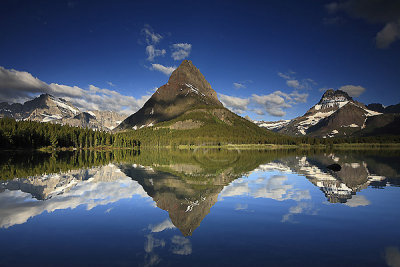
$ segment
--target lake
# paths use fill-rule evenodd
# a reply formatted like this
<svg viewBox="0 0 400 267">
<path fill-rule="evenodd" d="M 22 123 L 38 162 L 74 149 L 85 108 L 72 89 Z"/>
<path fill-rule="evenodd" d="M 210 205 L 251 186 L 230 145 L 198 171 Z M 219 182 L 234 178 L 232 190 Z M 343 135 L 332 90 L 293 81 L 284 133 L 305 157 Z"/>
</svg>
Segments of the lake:
<svg viewBox="0 0 400 267">
<path fill-rule="evenodd" d="M 19 152 L 0 153 L 0 266 L 306 266 L 400 266 L 400 150 L 361 150 L 357 151 L 333 150 L 274 150 L 270 151 L 194 149 L 190 150 L 156 150 L 100 152 L 87 151 L 63 152 L 51 154 Z M 335 163 L 341 166 L 341 171 L 330 171 L 327 166 Z"/>
</svg>

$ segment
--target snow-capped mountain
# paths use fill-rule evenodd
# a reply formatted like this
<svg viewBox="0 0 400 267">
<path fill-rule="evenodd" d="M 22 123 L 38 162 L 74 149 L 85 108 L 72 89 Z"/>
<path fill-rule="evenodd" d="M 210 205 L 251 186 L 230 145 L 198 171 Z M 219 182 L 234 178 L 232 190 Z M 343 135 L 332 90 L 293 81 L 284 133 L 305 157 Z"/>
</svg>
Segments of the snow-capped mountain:
<svg viewBox="0 0 400 267">
<path fill-rule="evenodd" d="M 398 132 L 398 127 L 394 127 L 390 124 L 396 123 L 400 118 L 400 114 L 385 114 L 368 108 L 363 104 L 352 99 L 347 93 L 340 90 L 336 90 L 329 89 L 323 95 L 319 102 L 308 110 L 304 115 L 288 121 L 264 122 L 254 122 L 258 125 L 274 131 L 290 135 L 294 135 L 301 136 L 306 135 L 326 138 L 326 137 L 349 136 L 355 135 L 374 134 L 380 131 Z"/>
<path fill-rule="evenodd" d="M 83 112 L 81 111 L 71 103 L 62 98 L 57 98 L 48 94 L 43 94 L 38 97 L 24 103 L 25 104 L 14 103 L 16 104 L 0 103 L 0 117 L 11 117 L 20 120 L 29 120 L 43 122 L 49 122 L 80 127 L 86 127 L 101 130 L 113 130 L 120 122 L 124 120 L 126 116 L 117 113 L 112 111 L 93 111 Z"/>
</svg>

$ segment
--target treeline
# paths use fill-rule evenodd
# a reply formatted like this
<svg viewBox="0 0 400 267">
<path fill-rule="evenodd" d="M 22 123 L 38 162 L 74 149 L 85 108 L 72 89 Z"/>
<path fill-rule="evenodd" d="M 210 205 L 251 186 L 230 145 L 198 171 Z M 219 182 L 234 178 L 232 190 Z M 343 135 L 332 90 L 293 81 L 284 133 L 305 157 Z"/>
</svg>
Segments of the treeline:
<svg viewBox="0 0 400 267">
<path fill-rule="evenodd" d="M 305 136 L 289 136 L 275 133 L 261 134 L 251 129 L 227 127 L 221 128 L 209 125 L 197 129 L 185 130 L 175 130 L 167 128 L 145 128 L 135 131 L 126 132 L 135 138 L 141 140 L 143 146 L 170 146 L 172 147 L 182 145 L 213 145 L 240 144 L 265 144 L 288 145 L 319 145 L 332 146 L 336 144 L 355 143 L 400 143 L 400 136 L 379 136 L 359 137 L 337 138 L 320 138 Z"/>
<path fill-rule="evenodd" d="M 140 146 L 140 141 L 136 140 L 134 136 L 126 133 L 111 134 L 111 133 L 103 131 L 96 131 L 86 128 L 72 127 L 67 125 L 63 125 L 30 121 L 19 121 L 9 118 L 2 118 L 0 121 L 0 148 L 32 148 L 34 149 L 43 147 L 64 148 L 62 147 L 85 148 L 109 147 L 122 148 L 134 148 Z"/>
</svg>

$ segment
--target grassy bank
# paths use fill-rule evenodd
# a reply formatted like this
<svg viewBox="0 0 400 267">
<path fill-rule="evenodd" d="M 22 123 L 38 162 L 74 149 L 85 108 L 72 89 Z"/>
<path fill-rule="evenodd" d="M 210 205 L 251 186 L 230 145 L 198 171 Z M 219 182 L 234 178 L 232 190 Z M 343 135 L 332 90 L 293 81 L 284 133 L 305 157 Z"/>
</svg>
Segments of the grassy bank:
<svg viewBox="0 0 400 267">
<path fill-rule="evenodd" d="M 288 149 L 342 149 L 346 150 L 359 149 L 400 149 L 400 143 L 344 143 L 340 144 L 327 145 L 319 144 L 314 145 L 310 144 L 288 145 L 266 144 L 237 144 L 215 145 L 189 145 L 167 146 L 145 146 L 141 148 L 148 149 L 156 149 L 160 148 L 167 149 L 171 149 L 190 150 L 203 148 L 216 149 L 241 150 L 265 150 Z"/>
</svg>

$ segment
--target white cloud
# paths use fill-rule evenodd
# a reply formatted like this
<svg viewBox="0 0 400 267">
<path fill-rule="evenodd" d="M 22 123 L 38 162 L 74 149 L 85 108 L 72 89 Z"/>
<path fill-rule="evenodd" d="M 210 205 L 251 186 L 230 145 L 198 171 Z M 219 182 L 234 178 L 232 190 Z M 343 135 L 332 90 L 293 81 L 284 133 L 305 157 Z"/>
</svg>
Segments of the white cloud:
<svg viewBox="0 0 400 267">
<path fill-rule="evenodd" d="M 149 61 L 153 61 L 155 57 L 162 56 L 164 56 L 166 54 L 166 50 L 164 49 L 157 49 L 153 46 L 155 45 L 148 45 L 146 48 L 146 52 L 148 56 L 147 60 Z"/>
<path fill-rule="evenodd" d="M 304 103 L 307 101 L 308 95 L 307 93 L 301 93 L 294 91 L 288 94 L 280 91 L 276 91 L 272 93 L 267 95 L 260 95 L 254 94 L 249 98 L 243 98 L 219 94 L 219 99 L 224 105 L 226 107 L 239 114 L 240 114 L 247 110 L 250 105 L 253 109 L 249 109 L 259 115 L 264 115 L 264 111 L 273 116 L 282 117 L 287 113 L 283 109 L 292 107 L 292 105 L 299 103 Z"/>
<path fill-rule="evenodd" d="M 344 85 L 346 86 L 342 86 L 338 89 L 346 92 L 349 96 L 353 97 L 357 97 L 361 95 L 366 89 L 365 88 L 361 86 L 349 85 Z"/>
<path fill-rule="evenodd" d="M 160 64 L 152 64 L 152 68 L 150 69 L 155 70 L 156 70 L 161 72 L 168 76 L 172 74 L 172 73 L 176 68 L 176 66 L 164 66 Z"/>
<path fill-rule="evenodd" d="M 107 81 L 107 84 L 110 86 L 115 87 L 115 83 L 114 85 L 111 81 Z"/>
<path fill-rule="evenodd" d="M 300 84 L 298 80 L 287 80 L 286 83 L 289 87 L 298 88 L 300 87 Z"/>
<path fill-rule="evenodd" d="M 142 28 L 142 33 L 145 37 L 146 43 L 149 44 L 156 44 L 160 42 L 160 41 L 163 37 L 159 34 L 154 32 L 150 25 L 145 25 L 143 29 Z"/>
<path fill-rule="evenodd" d="M 235 97 L 222 94 L 219 94 L 220 101 L 224 104 L 224 106 L 232 110 L 232 111 L 240 114 L 247 110 L 247 107 L 250 102 L 250 99 L 246 98 Z"/>
<path fill-rule="evenodd" d="M 263 110 L 259 109 L 255 109 L 252 111 L 258 115 L 265 115 L 265 112 Z"/>
<path fill-rule="evenodd" d="M 189 57 L 191 51 L 192 45 L 187 43 L 176 43 L 171 46 L 172 52 L 173 50 L 171 57 L 175 60 L 181 60 L 186 58 Z"/>
<path fill-rule="evenodd" d="M 376 46 L 381 49 L 385 49 L 389 47 L 392 43 L 399 39 L 400 39 L 400 20 L 396 21 L 398 22 L 391 22 L 386 24 L 382 30 L 377 33 L 376 38 Z"/>
<path fill-rule="evenodd" d="M 83 89 L 77 86 L 71 86 L 54 83 L 48 84 L 31 75 L 30 73 L 11 69 L 11 71 L 0 66 L 0 99 L 9 103 L 18 102 L 23 102 L 32 99 L 32 97 L 40 93 L 47 93 L 57 97 L 62 97 L 69 101 L 74 105 L 83 111 L 90 110 L 110 110 L 120 112 L 127 114 L 131 114 L 137 111 L 150 97 L 150 95 L 145 95 L 138 99 L 134 97 L 123 95 L 116 91 L 107 89 L 101 89 L 91 84 L 88 89 Z"/>
<path fill-rule="evenodd" d="M 284 99 L 286 98 L 287 100 L 291 100 L 290 96 L 287 94 L 280 91 L 276 91 L 272 93 L 267 95 L 261 95 L 253 94 L 252 97 L 252 101 L 262 106 L 265 111 L 269 114 L 273 116 L 280 117 L 284 116 L 287 113 L 282 109 L 284 108 L 288 108 L 292 106 Z"/>
<path fill-rule="evenodd" d="M 288 75 L 280 72 L 278 72 L 278 76 L 279 76 L 287 80 L 292 78 Z"/>
<path fill-rule="evenodd" d="M 278 76 L 279 76 L 287 81 L 286 82 L 287 86 L 297 89 L 304 89 L 311 90 L 314 85 L 318 85 L 317 84 L 313 79 L 307 78 L 299 80 L 300 79 L 296 79 L 294 75 L 296 74 L 296 72 L 290 71 L 287 73 L 278 72 Z"/>
<path fill-rule="evenodd" d="M 238 82 L 234 82 L 233 85 L 235 89 L 246 88 L 246 85 L 243 84 Z"/>
</svg>

